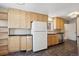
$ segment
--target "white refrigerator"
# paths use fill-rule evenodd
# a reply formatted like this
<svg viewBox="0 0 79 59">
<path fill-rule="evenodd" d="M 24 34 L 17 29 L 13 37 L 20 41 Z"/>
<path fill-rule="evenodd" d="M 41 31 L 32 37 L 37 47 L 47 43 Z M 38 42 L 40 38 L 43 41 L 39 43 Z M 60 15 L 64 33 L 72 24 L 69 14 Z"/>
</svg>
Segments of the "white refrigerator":
<svg viewBox="0 0 79 59">
<path fill-rule="evenodd" d="M 34 21 L 32 23 L 32 28 L 31 32 L 33 36 L 33 52 L 35 52 L 45 49 L 47 49 L 47 23 L 46 22 Z"/>
</svg>

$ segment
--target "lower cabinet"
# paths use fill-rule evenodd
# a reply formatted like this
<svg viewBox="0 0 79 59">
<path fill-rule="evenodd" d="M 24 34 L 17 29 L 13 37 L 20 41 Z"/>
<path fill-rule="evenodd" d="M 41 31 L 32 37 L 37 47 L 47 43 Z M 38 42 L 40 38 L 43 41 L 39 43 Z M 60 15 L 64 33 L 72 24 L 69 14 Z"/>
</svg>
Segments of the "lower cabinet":
<svg viewBox="0 0 79 59">
<path fill-rule="evenodd" d="M 20 47 L 21 51 L 27 50 L 26 49 L 26 45 L 27 47 L 26 43 L 27 45 L 26 40 L 27 42 L 26 38 L 27 40 L 26 36 L 21 36 L 20 39 Z"/>
<path fill-rule="evenodd" d="M 13 52 L 22 51 L 31 51 L 32 49 L 32 36 L 10 36 L 8 41 L 9 43 L 9 47 L 8 45 L 9 52 Z"/>
<path fill-rule="evenodd" d="M 27 41 L 26 46 L 27 44 L 27 49 L 25 50 L 30 51 L 32 50 L 32 36 L 27 36 Z"/>
<path fill-rule="evenodd" d="M 8 50 L 4 49 L 6 50 L 0 50 L 0 56 L 7 55 L 8 54 Z"/>
<path fill-rule="evenodd" d="M 20 40 L 19 36 L 9 36 L 8 43 L 8 48 L 9 52 L 13 52 L 20 51 L 20 42 L 19 38 Z"/>
<path fill-rule="evenodd" d="M 0 56 L 8 54 L 8 43 L 7 45 L 8 41 L 7 39 L 0 39 Z"/>
<path fill-rule="evenodd" d="M 59 39 L 57 34 L 53 35 L 54 34 L 49 34 L 48 37 L 48 46 L 50 46 L 55 45 L 59 43 Z"/>
<path fill-rule="evenodd" d="M 26 50 L 27 51 L 31 51 L 32 49 L 32 36 L 21 36 L 20 38 L 21 44 L 20 42 L 21 47 L 21 51 Z"/>
</svg>

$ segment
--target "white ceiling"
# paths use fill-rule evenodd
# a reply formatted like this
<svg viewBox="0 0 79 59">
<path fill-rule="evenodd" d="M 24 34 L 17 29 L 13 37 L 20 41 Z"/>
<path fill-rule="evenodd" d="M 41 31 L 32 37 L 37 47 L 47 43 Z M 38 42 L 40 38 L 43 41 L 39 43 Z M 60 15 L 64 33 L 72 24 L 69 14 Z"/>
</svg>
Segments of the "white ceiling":
<svg viewBox="0 0 79 59">
<path fill-rule="evenodd" d="M 44 14 L 48 14 L 50 16 L 65 16 L 74 11 L 79 11 L 79 3 L 25 3 L 21 4 L 17 3 L 0 3 L 0 7 L 14 8 L 22 9 L 23 10 L 36 12 Z"/>
</svg>

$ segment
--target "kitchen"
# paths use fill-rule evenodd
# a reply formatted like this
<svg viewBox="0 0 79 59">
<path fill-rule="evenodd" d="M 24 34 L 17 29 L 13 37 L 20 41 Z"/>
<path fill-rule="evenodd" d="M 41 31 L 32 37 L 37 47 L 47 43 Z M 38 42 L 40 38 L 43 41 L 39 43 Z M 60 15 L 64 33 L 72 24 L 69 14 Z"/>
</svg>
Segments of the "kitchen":
<svg viewBox="0 0 79 59">
<path fill-rule="evenodd" d="M 64 39 L 65 29 L 64 25 L 65 23 L 65 19 L 63 17 L 57 16 L 53 17 L 49 17 L 48 15 L 40 13 L 29 11 L 27 11 L 15 8 L 0 8 L 0 35 L 1 33 L 0 40 L 0 55 L 12 55 L 10 54 L 14 55 L 12 54 L 16 55 L 17 54 L 15 53 L 19 53 L 17 55 L 21 54 L 23 54 L 20 52 L 27 53 L 37 53 L 41 51 L 49 49 L 51 46 L 53 50 L 54 45 L 55 46 L 60 45 L 64 43 Z"/>
</svg>

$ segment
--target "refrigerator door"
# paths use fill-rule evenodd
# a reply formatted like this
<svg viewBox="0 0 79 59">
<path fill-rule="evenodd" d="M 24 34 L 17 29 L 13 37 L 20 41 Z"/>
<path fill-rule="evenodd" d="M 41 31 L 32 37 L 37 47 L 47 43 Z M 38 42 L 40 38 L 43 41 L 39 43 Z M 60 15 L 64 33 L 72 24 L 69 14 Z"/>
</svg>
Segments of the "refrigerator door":
<svg viewBox="0 0 79 59">
<path fill-rule="evenodd" d="M 47 31 L 47 23 L 45 22 L 33 21 L 32 26 L 32 31 Z"/>
<path fill-rule="evenodd" d="M 47 48 L 47 32 L 34 32 L 33 35 L 33 52 L 39 51 Z"/>
</svg>

